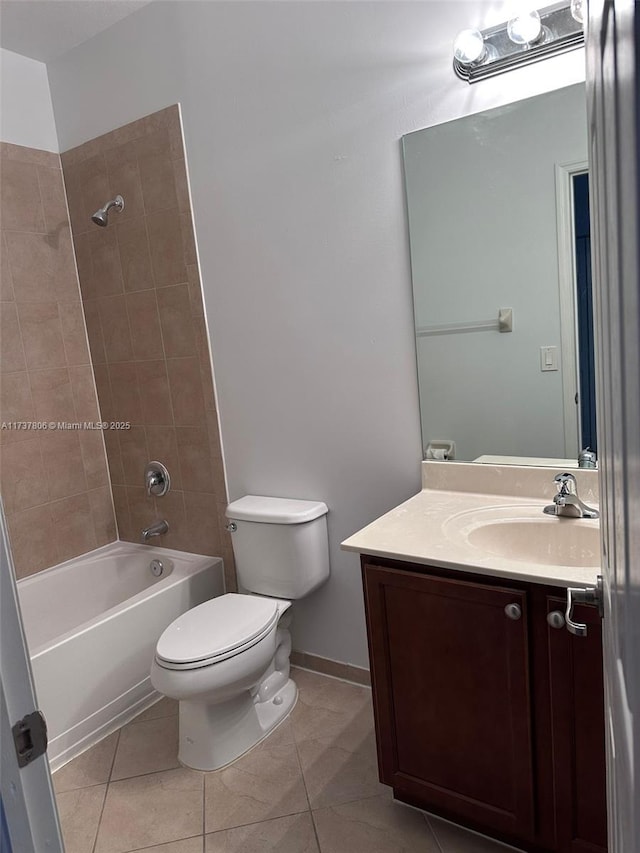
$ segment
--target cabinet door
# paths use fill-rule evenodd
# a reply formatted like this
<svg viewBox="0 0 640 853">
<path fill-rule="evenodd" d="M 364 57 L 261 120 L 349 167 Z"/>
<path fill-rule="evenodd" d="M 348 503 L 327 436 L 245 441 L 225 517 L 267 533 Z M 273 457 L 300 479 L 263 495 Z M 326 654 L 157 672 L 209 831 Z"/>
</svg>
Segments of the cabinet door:
<svg viewBox="0 0 640 853">
<path fill-rule="evenodd" d="M 576 637 L 565 629 L 548 628 L 548 637 L 554 772 L 556 793 L 557 827 L 561 850 L 565 853 L 606 853 L 607 843 L 605 729 L 601 620 L 596 607 L 574 607 L 574 620 L 588 624 L 588 636 Z M 566 599 L 547 596 L 547 611 L 565 611 Z"/>
<path fill-rule="evenodd" d="M 363 566 L 381 780 L 415 803 L 445 815 L 518 838 L 532 837 L 534 827 L 534 809 L 527 625 L 527 595 L 523 591 L 367 565 Z M 512 619 L 504 610 L 510 605 L 518 605 L 521 615 L 511 607 Z"/>
</svg>

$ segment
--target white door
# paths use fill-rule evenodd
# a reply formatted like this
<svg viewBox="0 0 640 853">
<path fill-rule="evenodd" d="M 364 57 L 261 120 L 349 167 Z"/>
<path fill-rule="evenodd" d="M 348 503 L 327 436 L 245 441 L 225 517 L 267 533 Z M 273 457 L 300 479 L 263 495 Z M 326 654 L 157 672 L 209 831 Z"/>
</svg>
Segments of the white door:
<svg viewBox="0 0 640 853">
<path fill-rule="evenodd" d="M 610 853 L 640 853 L 640 274 L 640 126 L 638 78 L 640 55 L 640 5 L 629 0 L 590 0 L 587 45 L 587 92 L 592 171 L 593 267 L 596 339 L 599 459 L 601 463 L 601 500 L 604 556 L 603 569 L 605 592 L 604 649 Z"/>
<path fill-rule="evenodd" d="M 62 853 L 63 848 L 46 754 L 41 756 L 20 768 L 12 734 L 12 726 L 37 709 L 28 655 L 23 632 L 11 559 L 8 547 L 4 515 L 0 501 L 0 792 L 8 833 L 11 853 Z M 5 836 L 2 840 L 2 853 L 7 842 Z"/>
</svg>

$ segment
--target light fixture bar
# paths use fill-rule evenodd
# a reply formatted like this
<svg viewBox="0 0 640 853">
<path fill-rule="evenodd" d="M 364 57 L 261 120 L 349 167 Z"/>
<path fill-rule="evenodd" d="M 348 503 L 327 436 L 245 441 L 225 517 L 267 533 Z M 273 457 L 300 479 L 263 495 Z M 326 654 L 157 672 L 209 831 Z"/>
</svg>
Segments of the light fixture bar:
<svg viewBox="0 0 640 853">
<path fill-rule="evenodd" d="M 572 17 L 570 5 L 565 1 L 539 10 L 542 27 L 542 35 L 539 41 L 529 45 L 517 45 L 509 37 L 506 23 L 481 31 L 487 49 L 482 60 L 472 64 L 464 64 L 454 57 L 453 64 L 456 75 L 470 84 L 524 65 L 539 61 L 581 47 L 584 43 L 584 26 Z"/>
</svg>

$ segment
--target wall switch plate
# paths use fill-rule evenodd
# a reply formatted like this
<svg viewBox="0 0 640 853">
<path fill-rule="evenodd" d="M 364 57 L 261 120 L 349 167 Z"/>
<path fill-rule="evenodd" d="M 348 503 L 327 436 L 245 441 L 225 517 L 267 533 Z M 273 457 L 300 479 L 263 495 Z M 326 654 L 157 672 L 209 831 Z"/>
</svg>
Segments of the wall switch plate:
<svg viewBox="0 0 640 853">
<path fill-rule="evenodd" d="M 540 348 L 540 368 L 542 372 L 551 371 L 556 371 L 560 368 L 558 367 L 557 346 L 544 346 Z"/>
</svg>

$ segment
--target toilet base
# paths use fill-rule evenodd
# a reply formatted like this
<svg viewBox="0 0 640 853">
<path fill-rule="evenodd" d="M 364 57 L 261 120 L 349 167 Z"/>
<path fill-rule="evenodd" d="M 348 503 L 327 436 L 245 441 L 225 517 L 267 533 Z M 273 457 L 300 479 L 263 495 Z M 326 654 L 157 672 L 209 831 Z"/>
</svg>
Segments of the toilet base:
<svg viewBox="0 0 640 853">
<path fill-rule="evenodd" d="M 292 679 L 288 678 L 284 685 L 269 697 L 260 702 L 260 694 L 253 695 L 248 690 L 226 702 L 214 704 L 181 700 L 179 704 L 179 746 L 178 759 L 182 765 L 196 770 L 207 771 L 220 769 L 234 761 L 266 737 L 292 710 L 297 700 L 298 690 Z"/>
</svg>

